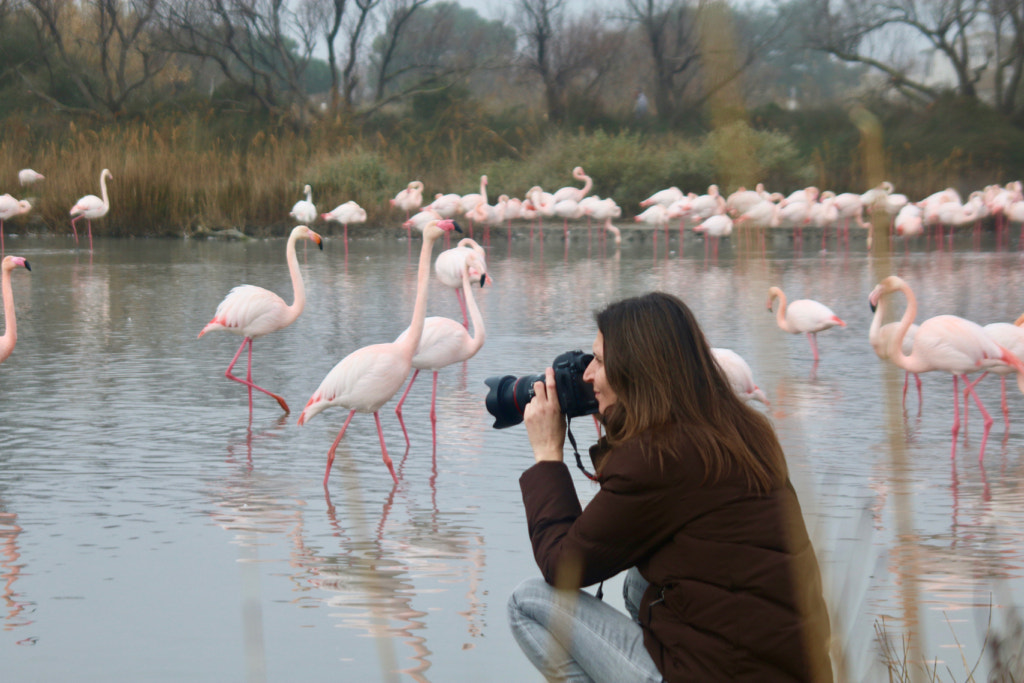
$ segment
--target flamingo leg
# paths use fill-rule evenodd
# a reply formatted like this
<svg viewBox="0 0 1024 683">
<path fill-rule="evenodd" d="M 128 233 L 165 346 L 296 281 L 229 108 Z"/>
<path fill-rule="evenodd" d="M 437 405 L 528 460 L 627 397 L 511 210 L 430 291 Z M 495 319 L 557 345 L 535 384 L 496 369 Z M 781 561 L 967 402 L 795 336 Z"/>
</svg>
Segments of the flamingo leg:
<svg viewBox="0 0 1024 683">
<path fill-rule="evenodd" d="M 818 348 L 816 342 L 816 332 L 808 332 L 807 335 L 812 349 L 814 362 L 816 363 L 819 361 L 819 357 Z"/>
<path fill-rule="evenodd" d="M 960 426 L 959 409 L 959 399 L 958 380 L 956 375 L 953 375 L 954 407 L 954 420 L 952 428 L 952 449 L 951 458 L 955 465 L 956 442 Z"/>
<path fill-rule="evenodd" d="M 983 417 L 984 427 L 983 436 L 979 454 L 979 463 L 983 463 L 985 448 L 988 436 L 993 423 L 993 419 L 986 409 L 977 395 L 973 388 L 987 373 L 984 373 L 980 378 L 973 383 L 968 385 L 968 389 Z M 965 376 L 965 383 L 967 381 Z"/>
<path fill-rule="evenodd" d="M 398 481 L 391 458 L 388 455 L 382 430 L 379 416 L 379 412 L 374 412 L 374 416 L 382 451 L 382 457 L 385 464 L 386 464 L 395 484 L 397 485 Z"/>
<path fill-rule="evenodd" d="M 78 238 L 76 226 L 76 222 L 81 216 L 72 219 L 71 224 L 73 231 L 75 241 L 76 245 L 78 242 Z M 1024 230 L 1021 231 L 1024 232 Z"/>
<path fill-rule="evenodd" d="M 902 396 L 902 404 L 905 409 L 905 403 L 909 380 L 910 375 L 909 371 L 905 371 L 905 379 L 903 387 Z"/>
<path fill-rule="evenodd" d="M 436 450 L 436 425 L 437 421 L 436 414 L 436 400 L 438 380 L 438 371 L 433 371 L 433 381 L 430 416 L 432 427 L 432 438 Z"/>
<path fill-rule="evenodd" d="M 923 403 L 923 400 L 921 388 L 922 384 L 921 380 L 918 374 L 914 374 L 917 390 L 919 397 L 919 414 Z"/>
<path fill-rule="evenodd" d="M 286 413 L 290 413 L 290 409 L 285 401 L 282 397 L 267 390 L 253 383 L 251 377 L 251 347 L 252 339 L 247 337 L 239 348 L 225 372 L 225 376 L 229 379 L 243 384 L 249 387 L 250 391 L 250 416 L 252 409 L 252 401 L 251 390 L 256 389 L 276 399 L 281 407 Z M 249 368 L 246 381 L 232 374 L 232 370 L 240 355 L 243 349 L 249 344 Z"/>
<path fill-rule="evenodd" d="M 87 218 L 88 231 L 89 239 L 90 251 L 93 251 L 93 242 L 91 228 L 91 220 Z"/>
<path fill-rule="evenodd" d="M 406 389 L 396 407 L 395 412 L 398 419 L 403 430 L 407 444 L 407 447 L 411 445 L 409 437 L 406 430 L 402 416 L 402 407 L 410 390 L 418 375 L 420 369 L 417 369 L 414 373 L 408 384 Z"/>
<path fill-rule="evenodd" d="M 1005 431 L 1008 433 L 1010 429 L 1010 423 L 1008 409 L 1006 389 L 1006 376 L 1001 376 L 1001 405 L 1004 416 Z"/>
<path fill-rule="evenodd" d="M 333 464 L 336 452 L 336 449 L 340 442 L 356 411 L 355 409 L 352 409 L 337 436 L 328 451 L 328 459 L 323 484 L 326 491 L 328 485 L 329 477 Z"/>
</svg>

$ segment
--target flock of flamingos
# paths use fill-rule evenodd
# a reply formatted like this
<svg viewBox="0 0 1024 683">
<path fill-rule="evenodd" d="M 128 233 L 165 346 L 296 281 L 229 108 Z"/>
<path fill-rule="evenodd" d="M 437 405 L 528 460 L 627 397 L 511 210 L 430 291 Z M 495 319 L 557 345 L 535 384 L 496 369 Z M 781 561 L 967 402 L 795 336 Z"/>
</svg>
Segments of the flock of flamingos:
<svg viewBox="0 0 1024 683">
<path fill-rule="evenodd" d="M 422 232 L 415 303 L 410 326 L 394 341 L 365 346 L 350 353 L 328 373 L 302 410 L 297 422 L 301 426 L 327 408 L 339 405 L 350 412 L 329 449 L 323 484 L 326 490 L 337 447 L 356 412 L 374 414 L 383 460 L 397 485 L 397 477 L 385 444 L 378 411 L 400 391 L 411 371 L 415 371 L 395 410 L 408 443 L 409 439 L 402 417 L 402 405 L 421 369 L 434 373 L 430 418 L 436 434 L 436 401 L 438 370 L 474 357 L 485 341 L 484 323 L 471 287 L 489 282 L 484 248 L 470 237 L 438 255 L 433 269 L 443 285 L 457 293 L 464 320 L 425 316 L 434 242 L 460 229 L 455 217 L 491 227 L 516 219 L 537 220 L 558 216 L 568 232 L 568 221 L 586 217 L 599 222 L 620 242 L 621 234 L 612 221 L 623 214 L 614 200 L 590 195 L 592 180 L 577 166 L 572 174 L 584 187 L 567 187 L 550 194 L 535 186 L 522 201 L 501 195 L 494 205 L 488 204 L 486 176 L 482 176 L 479 195 L 439 194 L 424 207 L 422 181 L 412 181 L 390 203 L 407 214 L 404 227 Z M 866 229 L 865 212 L 886 212 L 894 233 L 911 238 L 931 226 L 942 235 L 946 225 L 952 229 L 992 218 L 1000 231 L 1011 222 L 1024 222 L 1024 196 L 1020 182 L 973 192 L 966 203 L 950 188 L 913 203 L 885 183 L 863 194 L 820 192 L 812 186 L 785 196 L 758 188 L 722 196 L 713 184 L 705 195 L 687 194 L 674 187 L 656 192 L 643 202 L 635 220 L 662 229 L 675 219 L 714 239 L 730 235 L 735 224 L 756 228 L 793 228 L 796 237 L 808 225 L 848 232 L 850 224 Z M 1002 407 L 1007 427 L 1006 376 L 1016 372 L 1018 386 L 1024 394 L 1024 315 L 1014 323 L 994 323 L 984 327 L 958 316 L 940 315 L 914 325 L 918 303 L 908 283 L 892 275 L 877 285 L 868 298 L 875 313 L 868 336 L 876 355 L 905 370 L 904 400 L 910 375 L 915 375 L 920 401 L 920 372 L 943 371 L 954 376 L 953 458 L 960 424 L 958 380 L 963 380 L 965 409 L 970 396 L 982 413 L 985 424 L 979 459 L 983 459 L 992 419 L 973 389 L 990 371 L 1002 377 Z M 294 294 L 291 305 L 266 288 L 244 284 L 231 289 L 199 336 L 221 329 L 244 338 L 224 375 L 248 387 L 250 420 L 255 390 L 274 398 L 286 413 L 291 411 L 282 397 L 252 382 L 252 340 L 289 326 L 304 311 L 305 291 L 296 253 L 296 242 L 309 239 L 322 248 L 322 237 L 308 226 L 319 218 L 344 224 L 347 245 L 347 224 L 366 221 L 366 212 L 353 201 L 318 216 L 308 184 L 289 215 L 301 224 L 290 232 L 285 251 Z M 815 363 L 819 362 L 816 333 L 847 324 L 821 302 L 805 299 L 788 302 L 781 288 L 770 287 L 767 304 L 782 331 L 808 336 Z M 2 259 L 2 292 L 6 325 L 0 341 L 0 364 L 11 355 L 18 337 L 10 273 L 18 266 L 30 270 L 28 260 L 10 254 Z M 718 361 L 736 391 L 747 400 L 769 401 L 754 381 L 748 363 L 729 349 L 714 349 Z M 112 174 L 105 168 L 100 175 L 101 197 L 89 195 L 80 199 L 70 211 L 76 241 L 75 221 L 86 218 L 92 250 L 91 221 L 106 216 L 110 206 L 106 183 Z M 0 195 L 0 246 L 2 250 L 3 221 L 31 210 L 30 202 Z M 901 321 L 882 325 L 888 294 L 902 291 L 907 303 Z M 27 168 L 18 174 L 23 186 L 42 180 L 44 176 Z M 231 371 L 247 349 L 247 372 L 244 380 Z M 982 372 L 974 381 L 967 376 Z"/>
</svg>

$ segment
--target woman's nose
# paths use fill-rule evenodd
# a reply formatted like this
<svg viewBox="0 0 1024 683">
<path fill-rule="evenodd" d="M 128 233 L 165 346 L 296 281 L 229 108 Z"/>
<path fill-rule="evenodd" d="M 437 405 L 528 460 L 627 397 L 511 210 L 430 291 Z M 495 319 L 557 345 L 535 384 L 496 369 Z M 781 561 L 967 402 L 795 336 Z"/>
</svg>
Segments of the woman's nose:
<svg viewBox="0 0 1024 683">
<path fill-rule="evenodd" d="M 591 361 L 588 365 L 584 373 L 583 378 L 584 382 L 593 383 L 594 378 L 594 374 L 593 370 L 595 361 Z"/>
</svg>

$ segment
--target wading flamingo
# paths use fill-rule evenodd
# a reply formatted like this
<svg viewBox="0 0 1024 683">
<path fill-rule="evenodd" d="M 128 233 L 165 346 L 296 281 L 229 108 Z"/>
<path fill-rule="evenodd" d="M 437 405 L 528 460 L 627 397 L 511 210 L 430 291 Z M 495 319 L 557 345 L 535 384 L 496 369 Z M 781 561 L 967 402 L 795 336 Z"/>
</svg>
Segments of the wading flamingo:
<svg viewBox="0 0 1024 683">
<path fill-rule="evenodd" d="M 312 200 L 311 186 L 307 184 L 304 188 L 305 199 L 299 201 L 294 204 L 289 214 L 293 218 L 300 224 L 314 224 L 318 215 L 317 210 Z"/>
<path fill-rule="evenodd" d="M 648 207 L 656 204 L 667 207 L 685 197 L 684 193 L 677 187 L 673 186 L 672 187 L 656 192 L 646 199 L 640 202 L 640 207 Z"/>
<path fill-rule="evenodd" d="M 17 341 L 17 330 L 13 294 L 11 286 L 11 271 L 16 267 L 20 266 L 31 272 L 30 264 L 25 258 L 14 256 L 5 256 L 2 261 L 2 276 L 0 276 L 0 288 L 2 294 L 5 322 L 5 332 L 0 338 L 0 363 L 4 362 L 11 354 Z"/>
<path fill-rule="evenodd" d="M 993 323 L 983 326 L 984 330 L 996 343 L 1005 348 L 1018 358 L 1024 357 L 1024 329 L 1014 324 L 1006 323 Z M 1010 427 L 1009 414 L 1006 392 L 1006 377 L 1016 371 L 1011 365 L 998 365 L 991 368 L 990 371 L 1000 376 L 1001 392 L 1001 407 L 1003 412 L 1005 427 L 1008 433 Z"/>
<path fill-rule="evenodd" d="M 303 425 L 327 407 L 342 406 L 350 411 L 342 427 L 327 453 L 328 459 L 323 483 L 326 490 L 337 447 L 356 412 L 373 413 L 382 450 L 382 458 L 397 486 L 397 479 L 392 461 L 387 452 L 379 416 L 379 409 L 400 390 L 411 369 L 412 360 L 420 341 L 424 326 L 433 245 L 444 233 L 454 230 L 461 231 L 453 221 L 446 219 L 425 225 L 418 269 L 417 289 L 413 315 L 408 334 L 402 341 L 365 346 L 353 352 L 340 361 L 326 376 L 305 406 L 298 420 L 298 425 Z"/>
<path fill-rule="evenodd" d="M 349 201 L 338 206 L 331 211 L 320 216 L 326 221 L 334 221 L 343 224 L 344 228 L 344 237 L 347 250 L 348 228 L 349 223 L 364 223 L 367 219 L 366 211 L 354 201 Z"/>
<path fill-rule="evenodd" d="M 730 349 L 720 348 L 711 349 L 717 363 L 724 373 L 733 389 L 745 401 L 756 400 L 767 405 L 771 405 L 765 394 L 755 383 L 750 367 L 740 355 Z"/>
<path fill-rule="evenodd" d="M 91 220 L 101 218 L 108 213 L 110 206 L 106 182 L 107 179 L 113 179 L 111 172 L 107 169 L 103 169 L 100 175 L 100 182 L 102 199 L 93 195 L 87 195 L 78 200 L 70 210 L 71 222 L 76 243 L 78 239 L 76 225 L 77 220 L 83 218 L 87 220 L 90 248 L 90 252 L 93 248 L 91 225 Z"/>
<path fill-rule="evenodd" d="M 394 198 L 390 200 L 390 205 L 401 210 L 405 211 L 407 221 L 412 212 L 419 210 L 422 205 L 424 184 L 420 181 L 416 180 L 408 183 L 406 188 L 398 192 Z"/>
<path fill-rule="evenodd" d="M 708 241 L 713 239 L 714 245 L 714 258 L 717 259 L 718 255 L 718 243 L 720 238 L 731 235 L 733 228 L 733 221 L 727 214 L 717 214 L 707 218 L 702 222 L 693 227 L 694 232 L 703 233 L 705 237 L 705 258 L 707 258 L 708 252 Z"/>
<path fill-rule="evenodd" d="M 482 268 L 478 272 L 471 271 L 470 276 L 471 280 L 490 280 L 487 270 L 484 248 L 471 238 L 462 238 L 455 247 L 441 252 L 437 258 L 434 265 L 436 275 L 443 285 L 454 290 L 463 314 L 463 327 L 468 330 L 468 320 L 466 304 L 462 296 L 462 273 L 466 260 L 470 254 L 474 254 L 478 257 L 473 261 L 474 268 Z"/>
<path fill-rule="evenodd" d="M 19 171 L 18 175 L 20 186 L 29 186 L 37 182 L 45 179 L 44 175 L 39 173 L 32 169 L 28 168 Z"/>
<path fill-rule="evenodd" d="M 879 359 L 886 361 L 891 361 L 890 352 L 891 341 L 899 328 L 899 322 L 882 323 L 887 311 L 887 299 L 881 298 L 872 308 L 874 314 L 869 330 L 869 342 Z M 904 337 L 902 348 L 904 354 L 912 353 L 913 343 L 919 326 L 913 323 Z M 905 378 L 902 398 L 904 406 L 909 382 L 909 378 L 912 373 L 905 371 Z M 922 401 L 921 386 L 921 381 L 918 374 L 913 373 L 919 396 L 919 407 Z"/>
<path fill-rule="evenodd" d="M 420 371 L 425 369 L 433 371 L 433 384 L 430 415 L 435 441 L 436 437 L 436 401 L 438 374 L 439 370 L 454 364 L 469 360 L 483 347 L 486 335 L 482 317 L 472 292 L 472 278 L 478 274 L 480 287 L 484 286 L 486 279 L 486 265 L 478 262 L 480 257 L 474 252 L 465 258 L 461 276 L 463 292 L 473 324 L 473 336 L 458 322 L 446 317 L 426 317 L 420 342 L 411 364 L 415 371 L 394 411 L 403 427 L 408 446 L 410 441 L 402 419 L 402 406 Z M 396 343 L 402 342 L 410 332 L 411 327 L 396 339 Z"/>
<path fill-rule="evenodd" d="M 312 240 L 323 250 L 321 236 L 306 226 L 300 225 L 292 230 L 287 243 L 286 256 L 294 293 L 294 302 L 289 307 L 279 295 L 261 287 L 250 285 L 242 285 L 234 287 L 218 306 L 213 319 L 200 331 L 198 338 L 213 330 L 223 330 L 245 337 L 225 372 L 225 377 L 248 386 L 250 420 L 253 412 L 253 388 L 275 398 L 286 414 L 291 411 L 282 397 L 254 384 L 252 380 L 252 340 L 287 327 L 297 319 L 305 306 L 305 290 L 295 251 L 295 244 L 298 239 Z M 247 379 L 243 380 L 233 375 L 232 370 L 240 355 L 248 345 Z"/>
<path fill-rule="evenodd" d="M 771 312 L 775 300 L 779 299 L 780 305 L 776 315 L 776 321 L 780 329 L 791 334 L 806 334 L 811 346 L 815 363 L 819 360 L 819 355 L 816 340 L 816 333 L 837 326 L 845 327 L 846 323 L 834 314 L 832 310 L 820 302 L 808 299 L 795 300 L 787 305 L 787 300 L 783 291 L 778 287 L 771 287 L 768 293 L 767 308 Z"/>
<path fill-rule="evenodd" d="M 27 200 L 18 200 L 9 194 L 0 195 L 0 257 L 4 252 L 4 223 L 6 220 L 29 212 L 32 208 L 31 203 Z"/>
<path fill-rule="evenodd" d="M 957 316 L 943 315 L 932 317 L 921 323 L 914 340 L 911 354 L 905 354 L 902 349 L 903 340 L 915 318 L 917 310 L 916 297 L 908 284 L 897 276 L 890 276 L 881 281 L 870 294 L 869 301 L 874 307 L 881 297 L 896 291 L 902 291 L 907 299 L 907 305 L 896 332 L 890 341 L 889 356 L 893 363 L 910 372 L 917 373 L 935 370 L 948 372 L 953 375 L 954 413 L 952 452 L 951 457 L 955 460 L 956 440 L 960 428 L 958 377 L 963 379 L 983 416 L 985 427 L 978 461 L 983 462 L 985 446 L 993 420 L 984 407 L 967 378 L 967 374 L 992 368 L 1002 364 L 1010 364 L 1018 373 L 1018 386 L 1024 394 L 1024 363 L 1005 348 L 996 343 L 979 325 Z"/>
</svg>

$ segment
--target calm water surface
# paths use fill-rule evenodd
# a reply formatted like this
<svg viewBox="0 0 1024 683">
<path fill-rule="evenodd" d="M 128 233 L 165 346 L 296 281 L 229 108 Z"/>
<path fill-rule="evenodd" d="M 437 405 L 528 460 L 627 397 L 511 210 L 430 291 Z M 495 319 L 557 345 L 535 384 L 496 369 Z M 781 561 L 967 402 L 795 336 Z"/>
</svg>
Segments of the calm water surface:
<svg viewBox="0 0 1024 683">
<path fill-rule="evenodd" d="M 357 415 L 338 450 L 328 500 L 321 484 L 327 450 L 346 413 L 329 409 L 300 429 L 297 412 L 336 362 L 359 346 L 394 339 L 408 324 L 414 300 L 417 242 L 368 240 L 352 242 L 347 260 L 339 239 L 299 255 L 307 286 L 307 309 L 293 326 L 254 343 L 254 380 L 287 398 L 294 412 L 285 418 L 273 400 L 258 393 L 250 425 L 245 388 L 222 377 L 241 339 L 223 332 L 195 338 L 232 285 L 256 283 L 292 299 L 282 240 L 246 242 L 99 241 L 92 256 L 61 239 L 8 239 L 8 252 L 28 257 L 34 271 L 13 273 L 19 328 L 18 347 L 0 371 L 0 642 L 5 680 L 377 681 L 539 680 L 506 628 L 505 600 L 518 581 L 535 573 L 516 479 L 533 462 L 523 427 L 495 431 L 483 406 L 484 377 L 540 371 L 562 350 L 590 347 L 594 334 L 592 311 L 620 297 L 659 288 L 682 296 L 694 310 L 713 344 L 741 352 L 772 401 L 769 411 L 782 437 L 856 679 L 877 677 L 873 626 L 882 618 L 897 638 L 916 611 L 922 652 L 956 674 L 978 659 L 989 618 L 997 625 L 1024 596 L 1023 396 L 1011 385 L 1012 430 L 1004 436 L 997 381 L 985 381 L 978 390 L 996 419 L 983 468 L 977 461 L 982 425 L 977 409 L 950 465 L 951 383 L 948 376 L 924 375 L 924 405 L 898 409 L 903 375 L 878 361 L 867 344 L 868 294 L 878 279 L 897 271 L 916 288 L 920 318 L 950 312 L 984 323 L 1015 320 L 1023 310 L 1021 254 L 966 242 L 953 252 L 918 251 L 881 260 L 862 249 L 821 253 L 809 244 L 797 255 L 781 235 L 763 258 L 738 258 L 735 244 L 724 243 L 718 261 L 707 263 L 696 240 L 656 256 L 650 241 L 627 241 L 616 255 L 578 238 L 565 249 L 553 235 L 543 250 L 523 238 L 508 246 L 502 235 L 488 252 L 494 284 L 477 293 L 488 336 L 478 357 L 440 373 L 436 451 L 430 438 L 430 376 L 421 376 L 404 407 L 412 446 L 407 450 L 391 404 L 381 412 L 385 435 L 401 479 L 393 490 L 370 415 Z M 770 285 L 824 302 L 849 324 L 819 336 L 822 361 L 814 368 L 806 338 L 781 333 L 764 307 Z M 429 315 L 460 316 L 455 296 L 432 280 Z M 577 472 L 579 495 L 587 501 L 595 491 Z M 620 608 L 619 583 L 611 581 L 605 593 Z M 575 433 L 592 440 L 593 426 L 582 420 Z"/>
</svg>

